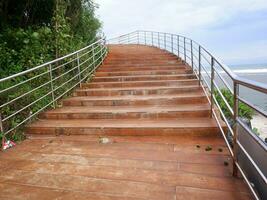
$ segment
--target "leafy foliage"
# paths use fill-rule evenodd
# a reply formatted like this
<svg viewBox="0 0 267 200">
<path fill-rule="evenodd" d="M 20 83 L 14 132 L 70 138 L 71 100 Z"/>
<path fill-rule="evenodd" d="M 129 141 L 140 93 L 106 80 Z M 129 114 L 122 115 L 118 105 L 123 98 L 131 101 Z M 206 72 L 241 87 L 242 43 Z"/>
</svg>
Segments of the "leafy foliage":
<svg viewBox="0 0 267 200">
<path fill-rule="evenodd" d="M 13 0 L 0 1 L 0 72 L 0 79 L 31 68 L 54 59 L 85 46 L 96 39 L 100 28 L 101 24 L 95 16 L 95 10 L 98 6 L 90 0 L 21 0 L 19 1 Z M 19 89 L 15 88 L 5 93 L 0 93 L 0 102 L 6 102 L 19 96 L 43 84 L 49 82 L 49 75 L 45 75 L 21 85 Z M 22 99 L 2 108 L 1 112 L 3 116 L 8 116 L 46 94 L 50 89 L 48 84 Z M 5 122 L 4 126 L 8 129 L 19 124 L 32 113 L 47 105 L 51 100 L 51 95 L 42 99 L 32 106 L 23 110 L 20 114 Z M 46 70 L 42 69 L 0 84 L 0 91 L 10 86 L 30 79 L 35 76 L 45 72 Z M 23 138 L 17 129 L 8 137 L 14 140 L 19 140 Z M 68 80 L 74 75 L 66 76 L 60 78 L 56 84 L 60 85 L 60 79 Z M 70 85 L 66 85 L 58 90 L 58 94 L 66 89 Z M 74 65 L 71 63 L 65 67 L 69 69 Z M 60 74 L 60 71 L 53 72 Z"/>
<path fill-rule="evenodd" d="M 252 108 L 241 102 L 239 104 L 239 116 L 251 120 L 254 113 Z M 228 119 L 231 119 L 232 117 L 232 115 L 218 91 L 215 91 L 215 95 L 216 99 L 218 102 L 223 112 Z M 229 105 L 233 108 L 234 103 L 234 99 L 232 94 L 229 90 L 225 89 L 222 89 L 220 90 L 223 95 L 227 101 Z"/>
</svg>

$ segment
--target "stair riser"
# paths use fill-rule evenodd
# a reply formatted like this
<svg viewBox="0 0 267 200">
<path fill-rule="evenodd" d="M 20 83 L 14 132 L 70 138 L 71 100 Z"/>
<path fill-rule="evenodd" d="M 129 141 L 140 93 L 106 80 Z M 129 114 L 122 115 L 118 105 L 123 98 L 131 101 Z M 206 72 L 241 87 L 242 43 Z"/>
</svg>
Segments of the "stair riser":
<svg viewBox="0 0 267 200">
<path fill-rule="evenodd" d="M 198 87 L 193 87 L 191 88 L 179 88 L 165 89 L 161 89 L 137 90 L 114 90 L 94 91 L 90 91 L 80 90 L 76 91 L 76 96 L 114 96 L 133 95 L 152 95 L 156 94 L 160 95 L 169 94 L 178 94 L 190 92 L 198 92 L 202 91 L 202 89 Z"/>
<path fill-rule="evenodd" d="M 107 78 L 97 77 L 93 79 L 93 82 L 113 82 L 130 81 L 145 81 L 162 80 L 174 80 L 191 79 L 196 79 L 196 76 L 194 75 L 188 75 L 186 76 L 160 76 L 152 77 L 154 76 L 148 77 L 115 77 Z"/>
<path fill-rule="evenodd" d="M 128 112 L 122 113 L 77 113 L 73 114 L 59 113 L 42 113 L 39 118 L 46 119 L 171 119 L 180 118 L 201 117 L 208 117 L 210 112 L 207 110 L 202 110 L 200 111 L 174 111 L 157 113 L 135 112 L 126 113 Z"/>
<path fill-rule="evenodd" d="M 106 68 L 119 67 L 123 68 L 124 67 L 153 67 L 157 66 L 162 67 L 174 66 L 179 67 L 185 67 L 185 65 L 181 62 L 174 62 L 168 63 L 170 62 L 160 63 L 154 62 L 142 63 L 144 62 L 140 63 L 129 63 L 119 62 L 121 63 L 117 62 L 119 63 L 112 63 L 114 64 L 109 63 L 105 63 L 100 67 L 102 68 Z"/>
<path fill-rule="evenodd" d="M 191 128 L 193 127 L 181 128 L 140 128 L 136 127 L 132 128 L 103 128 L 99 127 L 93 128 L 74 128 L 70 127 L 62 128 L 34 128 L 29 127 L 25 132 L 29 134 L 48 135 L 89 135 L 110 136 L 156 136 L 154 135 L 161 136 L 198 136 L 215 136 L 219 137 L 220 133 L 219 129 L 215 127 L 197 127 Z"/>
<path fill-rule="evenodd" d="M 177 86 L 184 86 L 197 85 L 199 81 L 195 80 L 189 80 L 191 81 L 186 81 L 164 82 L 126 82 L 120 83 L 122 82 L 114 83 L 96 83 L 82 84 L 82 88 L 117 88 L 138 87 L 157 86 L 168 86 L 172 87 Z"/>
<path fill-rule="evenodd" d="M 159 99 L 139 100 L 97 100 L 99 101 L 91 100 L 86 100 L 81 101 L 75 100 L 67 100 L 63 101 L 63 105 L 66 106 L 128 106 L 147 105 L 171 105 L 184 104 L 203 103 L 207 103 L 207 100 L 205 96 L 201 97 L 192 97 L 186 98 L 188 97 L 181 98 L 164 99 Z"/>
<path fill-rule="evenodd" d="M 156 62 L 160 61 L 160 62 L 164 61 L 166 62 L 170 61 L 181 62 L 179 59 L 173 56 L 167 57 L 169 56 L 166 56 L 162 58 L 155 57 L 153 58 L 150 57 L 148 58 L 143 57 L 145 58 L 140 58 L 134 57 L 136 58 L 131 58 L 130 60 L 126 58 L 127 59 L 123 58 L 107 58 L 103 61 L 106 63 L 110 63 L 127 62 L 137 62 L 144 63 L 148 62 L 148 63 L 152 62 Z"/>
<path fill-rule="evenodd" d="M 173 59 L 173 58 L 178 59 L 180 58 L 176 58 L 178 57 L 174 55 L 169 53 L 160 54 L 156 53 L 157 54 L 148 54 L 144 55 L 140 54 L 139 55 L 133 54 L 127 54 L 123 56 L 114 54 L 109 54 L 107 58 L 105 59 L 108 60 L 129 60 L 129 59 L 131 60 L 140 59 L 138 60 L 143 59 L 161 59 L 159 60 L 168 59 Z"/>
<path fill-rule="evenodd" d="M 117 61 L 110 61 L 108 62 L 104 61 L 104 64 L 111 65 L 130 65 L 134 64 L 141 65 L 163 65 L 167 64 L 165 65 L 172 64 L 182 64 L 181 61 L 177 60 L 149 60 L 145 61 L 147 60 L 133 61 L 123 61 L 119 60 Z"/>
<path fill-rule="evenodd" d="M 132 71 L 145 71 L 162 70 L 178 70 L 185 71 L 188 70 L 184 67 L 174 66 L 162 66 L 164 67 L 158 66 L 150 66 L 146 67 L 140 66 L 133 67 L 125 66 L 123 67 L 103 67 L 98 69 L 97 71 L 100 72 L 115 72 Z"/>
<path fill-rule="evenodd" d="M 95 76 L 97 77 L 110 76 L 127 76 L 144 75 L 167 75 L 184 74 L 191 74 L 193 73 L 192 70 L 165 70 L 167 71 L 160 70 L 156 70 L 152 71 L 146 70 L 148 71 L 136 71 L 118 72 L 96 72 Z"/>
</svg>

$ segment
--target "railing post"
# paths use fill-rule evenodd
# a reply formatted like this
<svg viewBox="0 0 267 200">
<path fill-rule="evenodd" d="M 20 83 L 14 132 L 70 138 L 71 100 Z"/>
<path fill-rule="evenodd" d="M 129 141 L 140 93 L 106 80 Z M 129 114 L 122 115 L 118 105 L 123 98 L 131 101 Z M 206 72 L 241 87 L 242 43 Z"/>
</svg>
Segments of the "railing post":
<svg viewBox="0 0 267 200">
<path fill-rule="evenodd" d="M 93 71 L 95 72 L 96 65 L 95 64 L 95 52 L 94 45 L 92 45 L 92 50 L 93 56 L 92 54 L 93 60 L 93 66 L 94 70 Z"/>
<path fill-rule="evenodd" d="M 166 33 L 164 33 L 164 48 L 166 51 Z"/>
<path fill-rule="evenodd" d="M 199 52 L 198 59 L 198 63 L 199 71 L 198 69 L 199 73 L 199 86 L 201 83 L 201 47 L 199 44 Z"/>
<path fill-rule="evenodd" d="M 209 106 L 211 106 L 210 110 L 211 114 L 210 112 L 210 117 L 214 116 L 213 115 L 214 99 L 213 101 L 214 89 L 214 59 L 215 58 L 211 57 L 211 84 L 210 82 L 211 86 L 211 97 L 210 101 L 211 105 Z"/>
<path fill-rule="evenodd" d="M 234 120 L 233 135 L 234 133 L 233 138 L 233 176 L 237 176 L 238 174 L 238 169 L 236 164 L 237 160 L 237 142 L 238 128 L 237 126 L 238 122 L 239 104 L 239 97 L 238 99 L 239 93 L 239 85 L 234 81 L 234 104 L 233 111 L 234 113 L 233 118 Z"/>
<path fill-rule="evenodd" d="M 187 62 L 186 59 L 187 61 L 186 54 L 186 38 L 184 36 L 184 59 L 186 64 Z"/>
<path fill-rule="evenodd" d="M 0 133 L 2 134 L 2 138 L 1 142 L 2 144 L 2 148 L 3 148 L 5 140 L 4 137 L 4 131 L 2 118 L 1 111 L 0 109 Z"/>
<path fill-rule="evenodd" d="M 173 54 L 173 33 L 171 36 L 171 50 Z"/>
<path fill-rule="evenodd" d="M 194 63 L 193 50 L 193 42 L 194 41 L 190 40 L 191 50 L 191 63 L 193 71 L 194 71 Z"/>
<path fill-rule="evenodd" d="M 154 46 L 154 40 L 153 35 L 154 37 L 153 32 L 151 32 L 152 42 L 152 46 Z"/>
<path fill-rule="evenodd" d="M 146 44 L 146 31 L 144 32 L 145 36 L 145 46 Z"/>
<path fill-rule="evenodd" d="M 81 76 L 80 63 L 79 53 L 76 54 L 77 64 L 78 70 L 79 84 L 81 88 Z"/>
<path fill-rule="evenodd" d="M 160 33 L 158 31 L 158 46 L 160 49 Z"/>
<path fill-rule="evenodd" d="M 128 34 L 128 45 L 130 42 L 130 34 Z"/>
<path fill-rule="evenodd" d="M 139 31 L 137 31 L 137 43 L 140 44 L 139 37 Z"/>
<path fill-rule="evenodd" d="M 55 97 L 54 92 L 53 79 L 52 70 L 52 66 L 53 65 L 49 64 L 49 68 L 50 82 L 51 91 L 53 104 L 53 107 L 56 108 Z"/>
<path fill-rule="evenodd" d="M 180 39 L 178 34 L 177 36 L 177 47 L 178 57 L 180 57 L 180 40 L 179 42 Z"/>
</svg>

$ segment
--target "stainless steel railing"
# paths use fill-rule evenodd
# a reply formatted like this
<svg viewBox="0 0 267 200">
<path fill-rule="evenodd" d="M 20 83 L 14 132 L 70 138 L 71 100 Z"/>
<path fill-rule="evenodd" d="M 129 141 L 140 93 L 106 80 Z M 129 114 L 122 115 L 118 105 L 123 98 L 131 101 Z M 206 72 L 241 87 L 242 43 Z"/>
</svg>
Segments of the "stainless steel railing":
<svg viewBox="0 0 267 200">
<path fill-rule="evenodd" d="M 86 47 L 62 57 L 27 70 L 10 76 L 5 78 L 0 79 L 0 98 L 1 102 L 0 107 L 0 130 L 3 141 L 10 134 L 12 134 L 19 129 L 22 125 L 36 117 L 42 111 L 49 107 L 54 108 L 58 106 L 58 102 L 67 95 L 77 86 L 88 79 L 102 62 L 107 54 L 106 38 L 102 38 Z"/>
<path fill-rule="evenodd" d="M 237 176 L 238 169 L 239 170 L 256 199 L 260 199 L 259 195 L 250 181 L 247 174 L 241 165 L 238 159 L 238 150 L 241 150 L 247 158 L 247 159 L 259 175 L 264 185 L 263 187 L 266 187 L 267 181 L 265 174 L 254 159 L 240 141 L 239 142 L 238 135 L 239 131 L 238 126 L 246 129 L 248 134 L 263 148 L 266 154 L 266 144 L 249 129 L 239 117 L 239 106 L 240 102 L 245 104 L 266 118 L 267 116 L 267 112 L 262 108 L 242 98 L 239 92 L 241 87 L 250 89 L 263 95 L 267 95 L 267 85 L 240 77 L 235 74 L 226 66 L 216 58 L 212 54 L 199 44 L 193 40 L 184 36 L 167 33 L 140 30 L 108 40 L 108 44 L 135 44 L 148 45 L 166 50 L 176 55 L 192 68 L 194 73 L 198 77 L 199 83 L 203 88 L 209 102 L 212 115 L 216 121 L 221 131 L 223 137 L 226 143 L 233 160 L 233 175 Z M 228 120 L 215 95 L 215 91 L 216 91 L 225 104 L 232 117 L 233 125 Z M 234 102 L 232 107 L 220 90 L 222 86 L 228 89 L 232 93 Z M 231 144 L 227 135 L 229 131 L 232 138 L 232 144 Z M 227 130 L 222 126 L 221 117 L 226 125 Z M 224 76 L 227 76 L 229 80 L 225 80 Z"/>
</svg>

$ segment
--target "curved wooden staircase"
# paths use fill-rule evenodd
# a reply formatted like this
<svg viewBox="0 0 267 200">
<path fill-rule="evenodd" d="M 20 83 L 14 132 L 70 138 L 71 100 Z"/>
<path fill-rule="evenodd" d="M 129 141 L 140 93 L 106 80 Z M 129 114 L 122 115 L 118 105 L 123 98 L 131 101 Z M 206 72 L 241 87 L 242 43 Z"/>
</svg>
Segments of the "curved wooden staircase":
<svg viewBox="0 0 267 200">
<path fill-rule="evenodd" d="M 159 49 L 145 46 L 130 45 L 110 46 L 110 52 L 103 65 L 99 67 L 92 81 L 82 84 L 81 88 L 76 90 L 74 97 L 63 100 L 61 108 L 42 113 L 39 121 L 29 126 L 27 132 L 31 134 L 74 135 L 103 135 L 107 136 L 116 135 L 179 135 L 189 135 L 216 136 L 219 134 L 219 130 L 214 119 L 210 118 L 210 107 L 203 91 L 190 67 L 184 64 L 175 56 Z"/>
<path fill-rule="evenodd" d="M 156 48 L 139 45 L 111 45 L 109 55 L 99 68 L 90 82 L 82 84 L 82 87 L 76 90 L 73 96 L 62 101 L 62 107 L 42 113 L 39 120 L 28 126 L 26 131 L 30 138 L 4 154 L 0 154 L 0 199 L 24 199 L 33 200 L 37 199 L 92 200 L 211 200 L 245 200 L 252 199 L 248 189 L 241 178 L 232 177 L 232 160 L 214 119 L 210 117 L 210 106 L 204 93 L 190 67 L 182 63 L 176 56 Z M 104 139 L 109 142 L 103 144 Z"/>
</svg>

